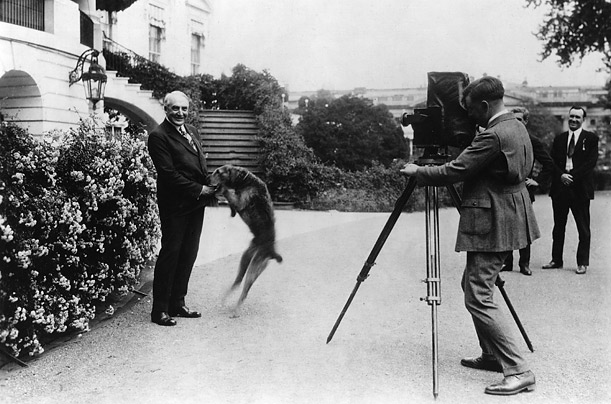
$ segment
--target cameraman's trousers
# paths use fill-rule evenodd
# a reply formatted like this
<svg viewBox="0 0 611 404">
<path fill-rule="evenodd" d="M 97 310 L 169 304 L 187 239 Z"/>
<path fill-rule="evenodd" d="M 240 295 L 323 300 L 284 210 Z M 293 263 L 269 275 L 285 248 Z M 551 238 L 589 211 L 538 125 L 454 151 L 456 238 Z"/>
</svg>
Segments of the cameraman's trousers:
<svg viewBox="0 0 611 404">
<path fill-rule="evenodd" d="M 467 261 L 462 281 L 465 305 L 472 317 L 484 358 L 496 358 L 501 365 L 505 376 L 519 374 L 530 370 L 526 361 L 520 353 L 518 346 L 511 329 L 499 307 L 493 300 L 495 284 L 503 263 L 510 252 L 467 252 Z"/>
</svg>

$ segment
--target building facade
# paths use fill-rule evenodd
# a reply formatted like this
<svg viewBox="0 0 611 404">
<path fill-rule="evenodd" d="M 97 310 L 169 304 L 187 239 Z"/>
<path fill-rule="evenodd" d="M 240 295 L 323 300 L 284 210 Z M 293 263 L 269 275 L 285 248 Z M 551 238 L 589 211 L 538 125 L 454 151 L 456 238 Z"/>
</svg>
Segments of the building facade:
<svg viewBox="0 0 611 404">
<path fill-rule="evenodd" d="M 204 62 L 207 39 L 209 35 L 210 19 L 212 15 L 212 6 L 208 0 L 138 0 L 123 11 L 100 12 L 100 24 L 106 39 L 112 41 L 133 52 L 154 62 L 159 63 L 178 75 L 185 76 L 204 73 Z"/>
<path fill-rule="evenodd" d="M 85 98 L 82 80 L 71 84 L 68 75 L 76 66 L 80 56 L 91 48 L 100 52 L 99 63 L 105 67 L 105 61 L 102 54 L 104 48 L 112 45 L 123 52 L 135 54 L 157 61 L 181 76 L 202 72 L 208 23 L 213 9 L 206 0 L 0 0 L 0 110 L 4 120 L 18 124 L 34 135 L 40 135 L 56 129 L 64 130 L 76 126 L 80 120 L 94 113 L 103 116 L 104 106 L 116 109 L 130 118 L 139 120 L 148 128 L 163 119 L 163 109 L 159 100 L 152 98 L 152 92 L 141 90 L 139 84 L 129 83 L 127 78 L 117 77 L 115 72 L 107 71 L 107 81 L 104 101 L 93 103 Z M 88 69 L 90 60 L 83 63 L 83 70 Z"/>
</svg>

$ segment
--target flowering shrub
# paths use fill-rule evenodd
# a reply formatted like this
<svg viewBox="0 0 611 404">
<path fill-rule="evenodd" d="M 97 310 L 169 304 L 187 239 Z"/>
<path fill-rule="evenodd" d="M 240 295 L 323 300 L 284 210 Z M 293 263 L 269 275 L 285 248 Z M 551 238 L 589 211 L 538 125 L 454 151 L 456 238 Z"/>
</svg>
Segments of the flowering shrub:
<svg viewBox="0 0 611 404">
<path fill-rule="evenodd" d="M 143 141 L 127 136 L 109 137 L 95 129 L 91 122 L 82 122 L 77 129 L 64 134 L 62 143 L 58 145 L 32 139 L 25 130 L 10 125 L 0 139 L 0 342 L 13 355 L 42 353 L 44 340 L 48 335 L 73 330 L 87 330 L 98 309 L 104 309 L 107 297 L 112 294 L 125 295 L 137 285 L 140 272 L 153 255 L 160 235 L 155 199 L 155 183 L 151 173 L 152 165 Z"/>
</svg>

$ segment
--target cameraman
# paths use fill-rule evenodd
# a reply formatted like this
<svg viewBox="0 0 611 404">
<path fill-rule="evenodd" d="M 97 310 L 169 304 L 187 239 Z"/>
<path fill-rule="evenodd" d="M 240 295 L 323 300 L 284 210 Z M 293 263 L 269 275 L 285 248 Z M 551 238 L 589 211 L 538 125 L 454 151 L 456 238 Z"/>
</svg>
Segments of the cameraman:
<svg viewBox="0 0 611 404">
<path fill-rule="evenodd" d="M 482 351 L 481 357 L 461 359 L 462 366 L 504 373 L 504 380 L 486 387 L 485 394 L 510 395 L 533 390 L 535 386 L 535 377 L 519 350 L 499 308 L 493 300 L 495 282 L 506 258 L 512 250 L 524 248 L 540 236 L 539 231 L 525 181 L 533 165 L 533 151 L 526 128 L 506 109 L 503 101 L 504 89 L 501 80 L 488 76 L 474 81 L 466 87 L 463 93 L 463 101 L 470 118 L 485 130 L 477 134 L 473 141 L 455 160 L 440 166 L 420 166 L 407 163 L 400 172 L 415 177 L 421 185 L 440 186 L 463 182 L 463 197 L 455 251 L 467 251 L 467 260 L 462 282 L 466 309 L 471 313 Z"/>
</svg>

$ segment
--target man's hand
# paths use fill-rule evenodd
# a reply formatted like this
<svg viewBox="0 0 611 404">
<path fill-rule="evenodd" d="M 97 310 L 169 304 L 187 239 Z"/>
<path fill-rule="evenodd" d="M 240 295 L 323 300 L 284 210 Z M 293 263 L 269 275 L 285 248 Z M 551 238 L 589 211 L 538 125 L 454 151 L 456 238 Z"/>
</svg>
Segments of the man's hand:
<svg viewBox="0 0 611 404">
<path fill-rule="evenodd" d="M 561 175 L 561 182 L 566 186 L 568 186 L 572 184 L 573 182 L 573 178 L 571 174 L 565 173 Z"/>
<path fill-rule="evenodd" d="M 216 191 L 216 189 L 217 188 L 204 185 L 202 186 L 202 190 L 200 194 L 201 196 L 205 196 L 214 194 Z"/>
<path fill-rule="evenodd" d="M 538 182 L 531 178 L 528 178 L 525 180 L 527 188 L 528 187 L 535 187 L 539 186 Z"/>
<path fill-rule="evenodd" d="M 412 163 L 408 163 L 399 171 L 402 173 L 408 176 L 412 176 L 415 175 L 419 167 L 418 165 Z"/>
</svg>

